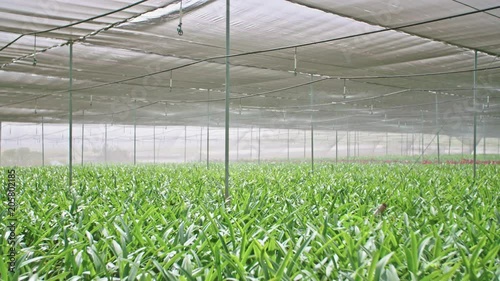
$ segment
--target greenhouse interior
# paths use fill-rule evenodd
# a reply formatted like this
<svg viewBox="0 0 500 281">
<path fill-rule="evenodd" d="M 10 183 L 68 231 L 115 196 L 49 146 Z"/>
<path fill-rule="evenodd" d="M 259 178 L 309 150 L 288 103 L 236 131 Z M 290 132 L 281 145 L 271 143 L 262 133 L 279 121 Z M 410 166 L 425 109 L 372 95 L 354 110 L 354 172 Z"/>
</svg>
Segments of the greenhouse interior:
<svg viewBox="0 0 500 281">
<path fill-rule="evenodd" d="M 500 20 L 499 0 L 346 1 L 306 0 L 189 0 L 21 1 L 5 0 L 0 5 L 0 167 L 2 171 L 0 280 L 500 280 Z"/>
</svg>

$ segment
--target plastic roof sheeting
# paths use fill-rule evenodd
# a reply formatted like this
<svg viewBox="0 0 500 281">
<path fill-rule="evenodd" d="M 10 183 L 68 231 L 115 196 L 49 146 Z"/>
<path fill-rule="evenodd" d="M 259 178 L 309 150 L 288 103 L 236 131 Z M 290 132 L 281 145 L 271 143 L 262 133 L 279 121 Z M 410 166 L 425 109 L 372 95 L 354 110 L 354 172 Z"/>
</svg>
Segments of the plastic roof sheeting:
<svg viewBox="0 0 500 281">
<path fill-rule="evenodd" d="M 478 50 L 477 111 L 491 136 L 500 136 L 500 59 L 500 11 L 497 1 L 446 0 L 432 1 L 386 1 L 362 0 L 345 2 L 289 0 L 232 0 L 231 5 L 231 126 L 245 127 L 308 128 L 312 122 L 319 128 L 347 127 L 370 131 L 398 131 L 404 124 L 431 134 L 441 127 L 450 135 L 470 134 L 474 109 L 472 102 L 474 50 Z M 3 1 L 0 5 L 0 46 L 6 46 L 0 53 L 0 120 L 18 122 L 40 122 L 42 116 L 55 123 L 68 123 L 69 41 L 73 39 L 73 114 L 75 122 L 131 124 L 135 122 L 145 125 L 159 124 L 170 125 L 220 126 L 224 125 L 225 45 L 225 0 L 183 0 L 183 36 L 177 35 L 180 1 L 136 1 Z M 36 34 L 36 45 L 34 32 L 56 28 L 94 17 L 95 19 L 64 28 Z M 10 45 L 20 34 L 27 34 Z M 476 12 L 480 9 L 490 9 L 485 12 Z"/>
</svg>

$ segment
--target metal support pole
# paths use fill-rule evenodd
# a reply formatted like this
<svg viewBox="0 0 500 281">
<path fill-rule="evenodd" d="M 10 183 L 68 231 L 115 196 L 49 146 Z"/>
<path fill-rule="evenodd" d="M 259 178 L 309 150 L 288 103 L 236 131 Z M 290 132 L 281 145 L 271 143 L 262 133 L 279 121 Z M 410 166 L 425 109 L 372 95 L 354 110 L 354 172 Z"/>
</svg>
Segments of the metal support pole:
<svg viewBox="0 0 500 281">
<path fill-rule="evenodd" d="M 338 130 L 335 130 L 336 147 L 335 158 L 335 162 L 338 163 Z"/>
<path fill-rule="evenodd" d="M 186 163 L 187 159 L 187 128 L 188 127 L 184 126 L 184 163 Z"/>
<path fill-rule="evenodd" d="M 2 123 L 0 120 L 0 167 L 2 164 L 2 144 L 1 146 L 2 140 Z"/>
<path fill-rule="evenodd" d="M 350 151 L 350 147 L 349 143 L 350 137 L 349 138 L 350 133 L 349 132 L 349 128 L 347 128 L 347 140 L 346 144 L 347 148 L 347 162 L 349 161 Z"/>
<path fill-rule="evenodd" d="M 226 65 L 225 93 L 226 94 L 225 99 L 225 191 L 224 198 L 226 203 L 229 203 L 230 198 L 229 197 L 229 136 L 229 121 L 230 90 L 230 67 L 229 63 L 230 47 L 230 0 L 226 0 L 226 57 L 225 61 Z"/>
<path fill-rule="evenodd" d="M 416 133 L 412 132 L 412 136 L 411 147 L 411 155 L 414 156 L 415 144 L 414 146 L 415 142 L 415 134 Z M 413 130 L 415 129 L 413 128 L 412 128 Z"/>
<path fill-rule="evenodd" d="M 202 150 L 203 134 L 203 127 L 200 126 L 200 141 L 199 156 L 199 162 L 202 162 Z"/>
<path fill-rule="evenodd" d="M 387 157 L 388 153 L 388 133 L 386 130 L 386 152 L 385 154 Z"/>
<path fill-rule="evenodd" d="M 311 171 L 314 172 L 314 126 L 312 122 L 311 125 Z"/>
<path fill-rule="evenodd" d="M 134 108 L 133 112 L 134 122 L 134 141 L 133 139 L 134 147 L 134 165 L 136 165 L 137 159 L 137 154 L 136 147 L 137 149 L 136 142 L 136 124 L 137 126 L 136 117 L 136 108 L 137 108 L 136 104 L 136 100 L 134 100 Z"/>
<path fill-rule="evenodd" d="M 425 137 L 425 135 L 423 131 L 421 134 L 421 158 L 422 162 L 424 159 L 424 155 L 425 151 L 424 147 Z"/>
<path fill-rule="evenodd" d="M 303 152 L 304 156 L 304 160 L 306 157 L 306 130 L 303 131 L 304 135 L 304 154 Z"/>
<path fill-rule="evenodd" d="M 475 182 L 476 178 L 476 168 L 477 152 L 476 148 L 477 142 L 477 128 L 476 97 L 477 93 L 476 89 L 477 77 L 477 50 L 475 50 L 474 53 L 474 61 L 473 82 L 473 100 L 474 120 L 473 141 L 473 179 Z"/>
<path fill-rule="evenodd" d="M 423 111 L 421 111 L 421 161 L 424 161 L 424 151 L 425 153 L 424 144 L 424 124 Z M 439 157 L 439 140 L 438 142 L 438 159 Z"/>
<path fill-rule="evenodd" d="M 310 86 L 310 99 L 311 113 L 310 117 L 311 123 L 311 172 L 314 172 L 314 125 L 313 121 L 314 118 L 312 108 L 313 110 L 314 98 L 314 93 L 313 84 L 311 83 Z M 311 77 L 311 81 L 312 83 L 313 81 L 313 76 L 311 73 L 310 79 Z"/>
<path fill-rule="evenodd" d="M 448 153 L 449 156 L 451 153 L 451 140 L 452 138 L 450 134 L 449 138 L 449 142 Z"/>
<path fill-rule="evenodd" d="M 403 146 L 404 136 L 402 132 L 401 135 L 401 140 L 400 145 L 401 151 L 401 155 L 403 155 Z"/>
<path fill-rule="evenodd" d="M 207 150 L 206 148 L 207 153 L 206 164 L 206 168 L 209 169 L 209 165 L 210 141 L 210 89 L 208 89 L 207 92 L 207 133 L 206 142 Z"/>
<path fill-rule="evenodd" d="M 485 158 L 486 152 L 486 135 L 484 121 L 483 119 L 483 125 L 482 123 L 483 127 L 482 125 L 483 129 L 483 159 Z"/>
<path fill-rule="evenodd" d="M 105 138 L 104 153 L 104 162 L 107 163 L 107 123 L 105 123 Z"/>
<path fill-rule="evenodd" d="M 82 129 L 81 136 L 81 164 L 83 167 L 84 159 L 84 138 L 85 124 L 84 113 L 84 109 L 82 112 Z M 43 134 L 43 116 L 42 118 L 42 136 Z M 43 144 L 43 141 L 42 142 Z"/>
<path fill-rule="evenodd" d="M 253 126 L 251 126 L 250 137 L 250 160 L 252 160 L 253 156 L 253 152 L 252 154 L 253 150 Z"/>
<path fill-rule="evenodd" d="M 439 128 L 439 115 L 438 100 L 438 96 L 439 95 L 435 94 L 435 119 L 436 127 Z M 437 148 L 438 160 L 438 164 L 442 163 L 441 162 L 440 155 L 440 136 L 439 129 L 436 133 Z"/>
<path fill-rule="evenodd" d="M 261 148 L 261 129 L 259 125 L 258 134 L 258 164 L 260 165 Z"/>
<path fill-rule="evenodd" d="M 73 139 L 72 128 L 73 118 L 72 95 L 72 85 L 73 79 L 72 75 L 73 65 L 73 43 L 71 40 L 69 43 L 69 99 L 69 170 L 68 183 L 70 188 L 72 185 L 73 170 L 72 167 L 72 156 L 73 158 L 72 151 L 72 143 Z"/>
<path fill-rule="evenodd" d="M 360 138 L 359 134 L 359 131 L 356 131 L 356 156 L 357 157 L 359 158 L 359 143 L 360 145 L 359 136 Z"/>
<path fill-rule="evenodd" d="M 45 135 L 44 132 L 44 118 L 42 115 L 42 141 L 41 139 L 42 147 L 42 166 L 46 165 L 45 164 L 45 152 L 44 135 Z"/>
<path fill-rule="evenodd" d="M 156 164 L 156 125 L 153 125 L 153 163 Z"/>
<path fill-rule="evenodd" d="M 462 135 L 461 140 L 461 154 L 463 158 L 464 150 L 464 140 Z"/>
<path fill-rule="evenodd" d="M 287 129 L 287 159 L 289 162 L 290 158 L 290 129 Z"/>
</svg>

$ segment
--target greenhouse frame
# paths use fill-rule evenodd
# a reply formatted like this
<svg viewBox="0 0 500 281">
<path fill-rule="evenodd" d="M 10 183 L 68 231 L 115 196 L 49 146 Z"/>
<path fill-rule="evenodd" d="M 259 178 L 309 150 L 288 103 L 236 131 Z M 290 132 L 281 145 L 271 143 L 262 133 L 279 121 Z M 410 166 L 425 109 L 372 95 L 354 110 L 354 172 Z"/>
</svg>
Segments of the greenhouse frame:
<svg viewBox="0 0 500 281">
<path fill-rule="evenodd" d="M 343 1 L 309 0 L 189 0 L 21 1 L 5 0 L 0 3 L 0 166 L 3 176 L 0 280 L 475 280 L 500 280 L 500 4 L 499 0 Z"/>
</svg>

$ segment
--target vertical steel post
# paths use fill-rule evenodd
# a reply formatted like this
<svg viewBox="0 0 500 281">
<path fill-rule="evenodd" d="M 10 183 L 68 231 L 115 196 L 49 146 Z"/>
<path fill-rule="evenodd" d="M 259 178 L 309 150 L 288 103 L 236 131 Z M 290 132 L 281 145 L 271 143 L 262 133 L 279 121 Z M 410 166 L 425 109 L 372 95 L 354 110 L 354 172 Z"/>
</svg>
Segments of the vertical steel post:
<svg viewBox="0 0 500 281">
<path fill-rule="evenodd" d="M 46 165 L 45 164 L 45 152 L 44 137 L 45 133 L 44 135 L 44 118 L 42 115 L 42 138 L 41 142 L 42 146 L 42 166 Z M 1 136 L 1 132 L 0 134 Z"/>
<path fill-rule="evenodd" d="M 73 76 L 72 72 L 73 70 L 73 43 L 71 40 L 69 43 L 69 171 L 68 182 L 70 188 L 72 185 L 73 170 L 72 163 L 73 165 L 72 152 L 72 147 L 73 135 L 72 133 L 73 117 L 72 92 L 72 88 Z"/>
<path fill-rule="evenodd" d="M 187 128 L 188 127 L 184 126 L 184 163 L 186 163 L 187 159 Z"/>
<path fill-rule="evenodd" d="M 400 145 L 401 151 L 401 155 L 403 155 L 403 148 L 404 136 L 402 132 L 401 133 L 401 138 Z"/>
<path fill-rule="evenodd" d="M 477 149 L 476 151 L 477 141 L 477 115 L 476 100 L 477 92 L 476 88 L 477 78 L 477 50 L 475 50 L 474 53 L 474 61 L 473 82 L 473 100 L 474 120 L 473 141 L 473 179 L 475 182 L 477 173 L 476 171 Z"/>
<path fill-rule="evenodd" d="M 200 141 L 199 156 L 199 162 L 202 162 L 202 150 L 203 134 L 203 128 L 200 124 Z"/>
<path fill-rule="evenodd" d="M 424 124 L 423 111 L 421 111 L 421 161 L 425 160 L 424 159 L 424 151 L 425 153 L 424 144 Z M 439 140 L 438 142 L 438 160 L 439 158 Z"/>
<path fill-rule="evenodd" d="M 451 141 L 452 137 L 453 136 L 449 135 L 449 142 L 448 151 L 448 155 L 452 154 L 451 153 Z"/>
<path fill-rule="evenodd" d="M 336 147 L 335 156 L 335 162 L 338 163 L 338 130 L 335 130 Z"/>
<path fill-rule="evenodd" d="M 81 164 L 83 167 L 84 159 L 84 129 L 85 125 L 84 112 L 85 112 L 83 109 L 82 114 L 82 129 L 81 136 L 82 134 L 81 141 Z M 42 123 L 42 135 L 43 133 L 43 122 Z M 42 119 L 43 120 L 43 116 Z M 43 141 L 42 142 L 43 144 Z"/>
<path fill-rule="evenodd" d="M 156 126 L 154 123 L 153 128 L 153 163 L 156 164 Z"/>
<path fill-rule="evenodd" d="M 290 130 L 288 127 L 287 132 L 287 161 L 291 160 L 290 159 Z"/>
<path fill-rule="evenodd" d="M 387 157 L 388 153 L 388 133 L 386 130 L 386 150 L 385 154 Z"/>
<path fill-rule="evenodd" d="M 2 140 L 2 123 L 0 120 L 0 167 L 2 164 L 2 144 L 1 146 Z"/>
<path fill-rule="evenodd" d="M 286 156 L 287 154 L 286 159 L 288 161 L 290 161 L 290 129 L 287 129 L 286 147 Z"/>
<path fill-rule="evenodd" d="M 136 140 L 136 124 L 137 126 L 136 117 L 137 119 L 136 112 L 137 107 L 136 102 L 136 100 L 134 100 L 134 108 L 133 112 L 134 122 L 134 142 L 133 140 L 134 148 L 134 164 L 135 166 L 137 161 Z"/>
<path fill-rule="evenodd" d="M 440 141 L 439 122 L 439 113 L 438 100 L 438 96 L 436 92 L 435 97 L 435 121 L 437 129 L 438 130 L 436 134 L 437 148 L 438 160 L 438 164 L 442 163 L 441 162 L 440 155 Z"/>
<path fill-rule="evenodd" d="M 483 159 L 485 159 L 486 153 L 486 136 L 485 125 L 484 118 L 482 122 L 483 136 Z"/>
<path fill-rule="evenodd" d="M 260 165 L 261 148 L 261 128 L 259 125 L 258 134 L 258 164 Z"/>
<path fill-rule="evenodd" d="M 107 163 L 107 146 L 108 148 L 107 143 L 107 123 L 105 123 L 105 138 L 104 153 L 104 162 Z"/>
<path fill-rule="evenodd" d="M 464 150 L 464 140 L 462 135 L 461 140 L 461 154 L 463 158 Z"/>
<path fill-rule="evenodd" d="M 349 121 L 347 121 L 347 146 L 346 144 L 347 148 L 347 162 L 349 162 L 349 154 L 350 150 L 349 143 Z"/>
<path fill-rule="evenodd" d="M 206 164 L 206 168 L 209 169 L 209 165 L 210 141 L 210 89 L 208 89 L 207 92 L 207 129 L 206 144 L 207 148 L 206 149 L 207 153 Z"/>
<path fill-rule="evenodd" d="M 230 90 L 230 67 L 229 63 L 230 47 L 230 0 L 226 0 L 226 61 L 225 59 L 226 67 L 225 92 L 225 154 L 225 191 L 224 198 L 227 204 L 229 199 L 229 135 L 229 121 Z"/>
<path fill-rule="evenodd" d="M 314 96 L 314 92 L 313 85 L 311 82 L 310 87 L 310 107 L 311 113 L 310 117 L 311 123 L 311 172 L 314 172 L 314 122 L 313 112 Z M 313 81 L 313 76 L 312 74 L 310 75 L 311 81 L 312 83 Z"/>
<path fill-rule="evenodd" d="M 253 158 L 253 126 L 251 126 L 250 137 L 250 160 L 254 159 Z"/>
<path fill-rule="evenodd" d="M 306 157 L 306 130 L 303 131 L 304 135 L 304 150 L 303 148 L 304 152 L 304 154 L 303 152 L 304 156 L 304 160 Z"/>
</svg>

